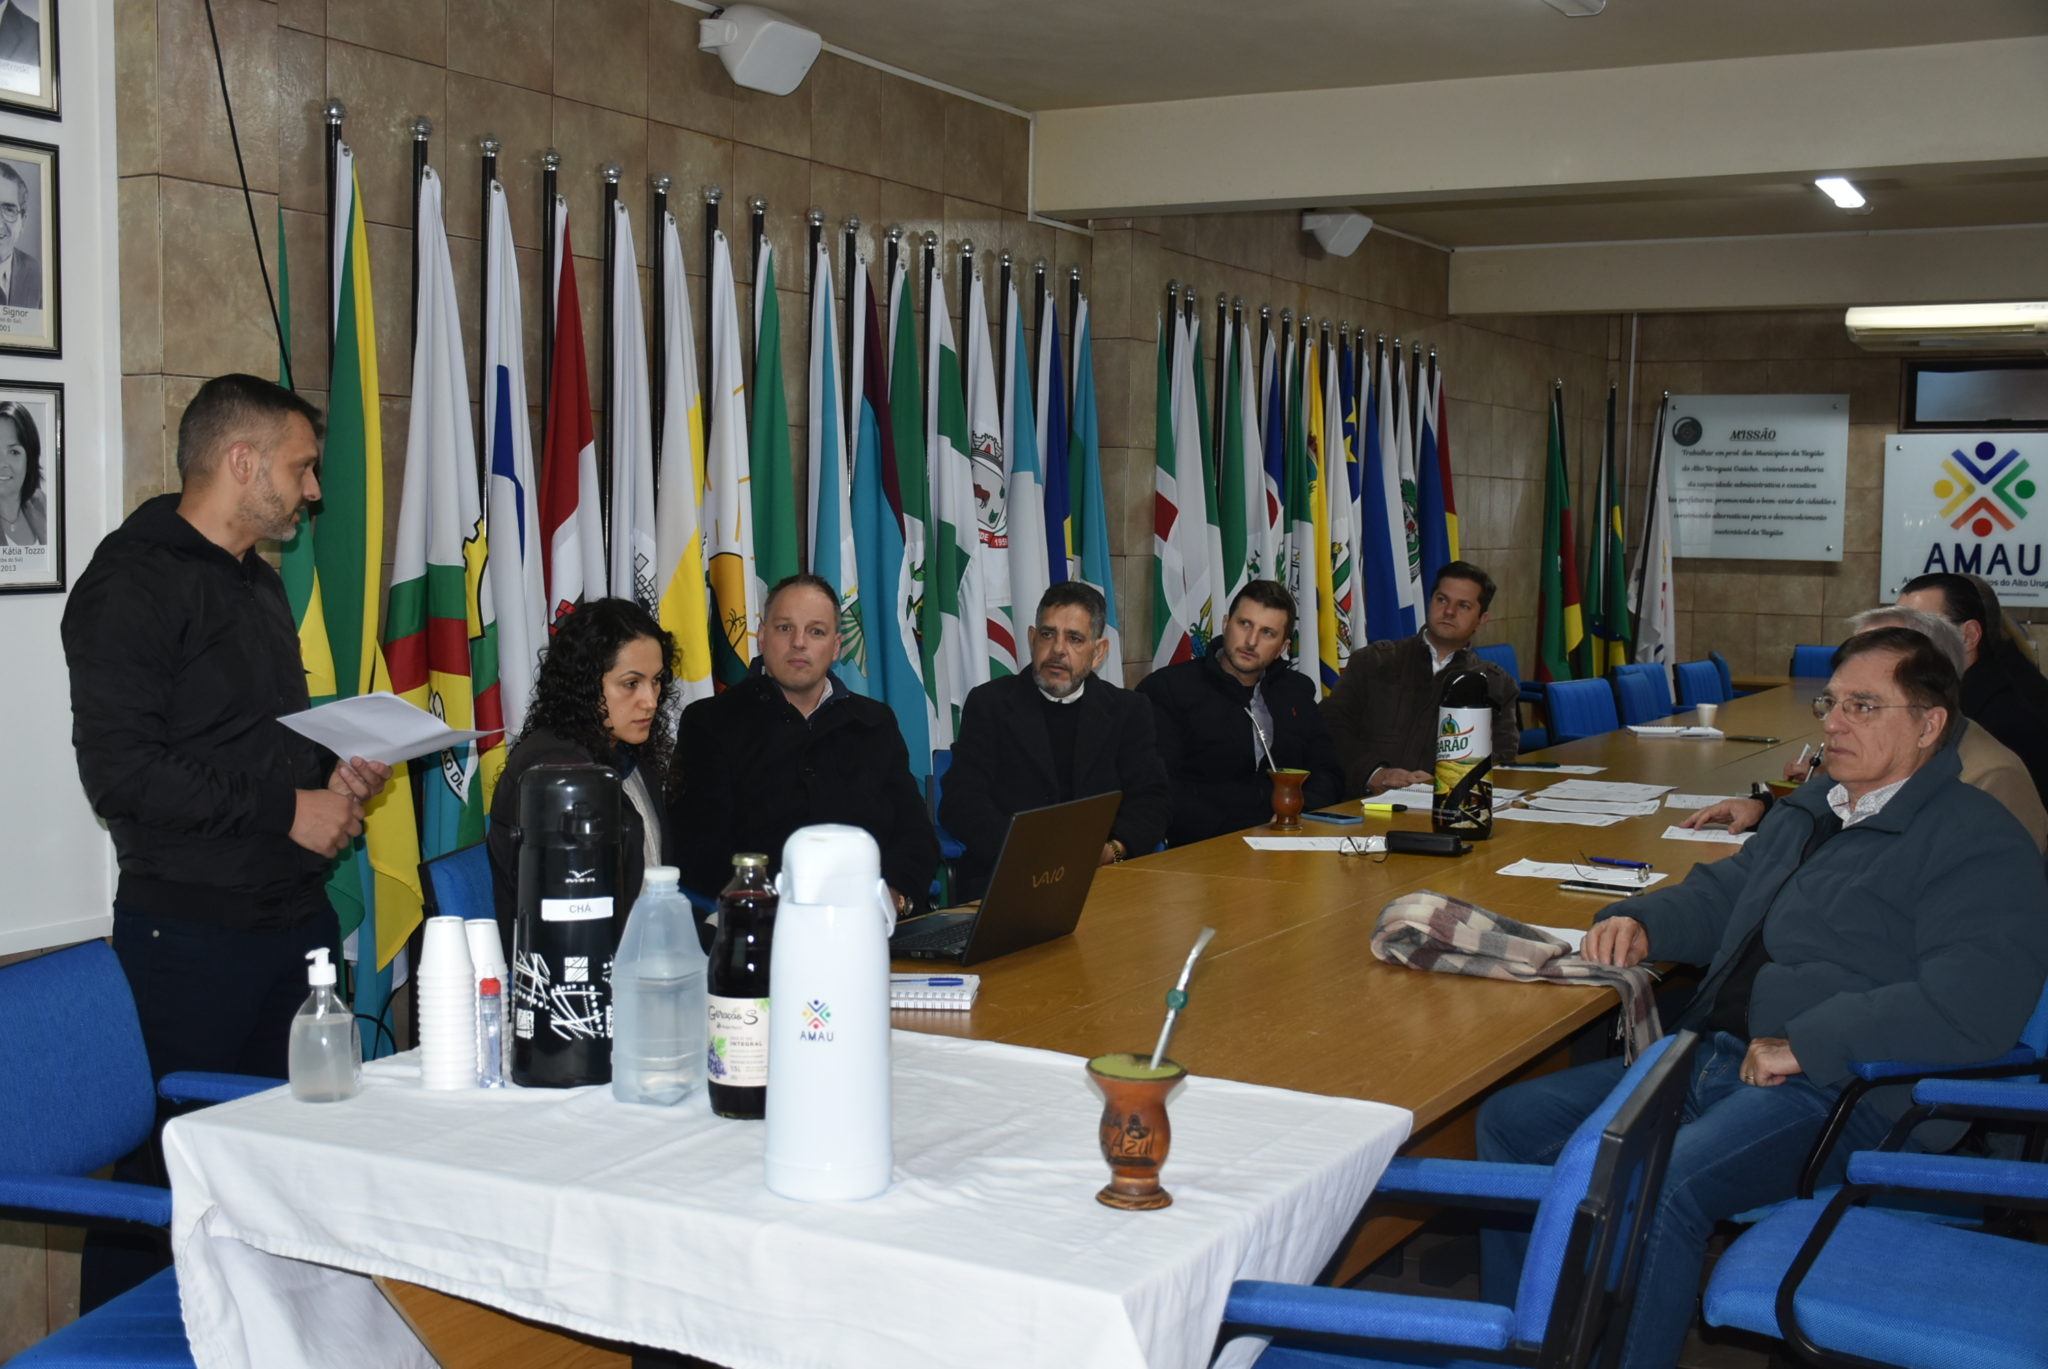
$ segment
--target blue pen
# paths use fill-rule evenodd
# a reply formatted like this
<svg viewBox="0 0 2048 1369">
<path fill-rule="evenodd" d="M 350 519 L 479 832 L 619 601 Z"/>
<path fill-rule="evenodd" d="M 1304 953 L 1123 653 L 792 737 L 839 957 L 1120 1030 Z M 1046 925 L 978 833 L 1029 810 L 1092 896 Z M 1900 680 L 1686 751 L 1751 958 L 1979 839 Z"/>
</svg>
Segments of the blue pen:
<svg viewBox="0 0 2048 1369">
<path fill-rule="evenodd" d="M 965 981 L 961 976 L 936 976 L 892 975 L 891 980 L 892 984 L 896 984 L 935 987 L 963 986 Z"/>
<path fill-rule="evenodd" d="M 1588 857 L 1589 863 L 1601 866 L 1637 870 L 1646 870 L 1651 868 L 1651 863 L 1645 862 L 1603 857 Z"/>
</svg>

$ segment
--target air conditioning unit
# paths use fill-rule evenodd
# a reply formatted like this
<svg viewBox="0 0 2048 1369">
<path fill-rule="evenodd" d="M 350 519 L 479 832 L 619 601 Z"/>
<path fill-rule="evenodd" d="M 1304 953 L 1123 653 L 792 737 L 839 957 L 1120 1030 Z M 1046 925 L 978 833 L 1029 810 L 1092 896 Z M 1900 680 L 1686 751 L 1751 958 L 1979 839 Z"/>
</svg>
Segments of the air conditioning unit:
<svg viewBox="0 0 2048 1369">
<path fill-rule="evenodd" d="M 1933 350 L 2048 352 L 2048 301 L 2008 303 L 1917 306 L 1856 307 L 1846 310 L 1845 325 L 1850 340 L 1871 351 L 1906 352 Z"/>
</svg>

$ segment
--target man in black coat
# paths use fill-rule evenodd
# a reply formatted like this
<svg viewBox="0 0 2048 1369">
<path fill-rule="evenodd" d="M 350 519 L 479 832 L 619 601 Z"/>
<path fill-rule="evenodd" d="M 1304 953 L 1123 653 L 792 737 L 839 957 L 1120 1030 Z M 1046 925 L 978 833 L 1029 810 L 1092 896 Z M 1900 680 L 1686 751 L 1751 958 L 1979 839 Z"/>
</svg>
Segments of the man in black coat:
<svg viewBox="0 0 2048 1369">
<path fill-rule="evenodd" d="M 685 887 L 715 895 L 729 879 L 734 853 L 761 852 L 778 870 L 785 841 L 799 828 L 825 822 L 863 827 L 878 842 L 882 874 L 903 913 L 924 910 L 938 859 L 937 841 L 893 714 L 885 704 L 853 694 L 830 670 L 841 650 L 837 590 L 818 576 L 798 574 L 772 588 L 763 611 L 760 660 L 747 680 L 683 710 L 676 756 L 682 782 L 670 809 L 670 837 Z"/>
<path fill-rule="evenodd" d="M 1031 670 L 976 686 L 966 700 L 939 811 L 940 823 L 967 848 L 959 871 L 962 896 L 976 897 L 991 873 L 1015 813 L 1119 790 L 1123 798 L 1099 863 L 1107 864 L 1154 850 L 1164 836 L 1171 810 L 1169 780 L 1156 746 L 1151 708 L 1133 693 L 1094 676 L 1107 654 L 1106 603 L 1099 591 L 1080 580 L 1054 584 L 1041 598 L 1030 634 Z"/>
<path fill-rule="evenodd" d="M 1899 606 L 1938 614 L 1954 624 L 1963 637 L 1967 666 L 1961 682 L 1961 712 L 2017 755 L 2027 769 L 2044 801 L 2048 801 L 2048 678 L 2003 634 L 2003 616 L 1994 598 L 1988 606 L 1983 595 L 1990 588 L 1962 574 L 1926 573 L 1907 582 L 1897 601 Z"/>
<path fill-rule="evenodd" d="M 1296 670 L 1274 667 L 1292 636 L 1296 612 L 1292 594 L 1275 580 L 1250 581 L 1231 602 L 1223 632 L 1206 656 L 1153 671 L 1137 688 L 1154 706 L 1159 750 L 1172 783 L 1172 817 L 1166 833 L 1170 845 L 1182 845 L 1259 824 L 1271 816 L 1272 769 L 1308 770 L 1302 791 L 1306 808 L 1316 809 L 1337 801 L 1342 792 L 1342 764 L 1318 711 L 1314 683 Z"/>
</svg>

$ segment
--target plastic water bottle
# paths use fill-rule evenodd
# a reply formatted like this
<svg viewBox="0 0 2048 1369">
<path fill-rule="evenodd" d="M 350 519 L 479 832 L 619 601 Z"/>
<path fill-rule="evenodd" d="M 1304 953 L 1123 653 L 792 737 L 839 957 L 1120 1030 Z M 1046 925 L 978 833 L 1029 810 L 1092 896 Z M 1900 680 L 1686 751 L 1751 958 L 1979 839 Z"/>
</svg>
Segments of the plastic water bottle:
<svg viewBox="0 0 2048 1369">
<path fill-rule="evenodd" d="M 619 1101 L 665 1106 L 676 1103 L 697 1088 L 703 1076 L 706 962 L 691 906 L 679 889 L 679 872 L 674 867 L 658 866 L 646 870 L 644 890 L 634 905 L 613 963 L 612 1090 Z"/>
<path fill-rule="evenodd" d="M 503 1067 L 504 1052 L 502 984 L 497 977 L 484 977 L 479 984 L 478 1035 L 479 1059 L 479 1086 L 483 1088 L 501 1088 L 505 1086 Z"/>
<path fill-rule="evenodd" d="M 308 951 L 310 994 L 292 1021 L 288 1046 L 288 1080 L 293 1097 L 308 1102 L 342 1101 L 360 1092 L 361 1046 L 353 1014 L 335 993 L 336 972 L 326 947 Z"/>
</svg>

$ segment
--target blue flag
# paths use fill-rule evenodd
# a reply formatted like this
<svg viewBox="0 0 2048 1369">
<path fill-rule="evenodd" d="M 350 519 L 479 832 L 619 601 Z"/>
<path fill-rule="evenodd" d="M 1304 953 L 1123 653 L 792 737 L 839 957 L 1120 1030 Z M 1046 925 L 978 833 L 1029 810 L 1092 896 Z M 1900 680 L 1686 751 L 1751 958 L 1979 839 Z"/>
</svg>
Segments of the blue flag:
<svg viewBox="0 0 2048 1369">
<path fill-rule="evenodd" d="M 1087 302 L 1084 296 L 1075 321 L 1075 359 L 1070 454 L 1073 461 L 1073 525 L 1079 560 L 1078 578 L 1101 591 L 1107 602 L 1107 630 L 1110 648 L 1099 674 L 1118 686 L 1124 683 L 1120 633 L 1107 527 L 1106 504 L 1100 458 L 1097 402 L 1092 370 L 1092 347 Z"/>
<path fill-rule="evenodd" d="M 1445 496 L 1436 430 L 1435 404 L 1426 371 L 1422 371 L 1418 356 L 1418 393 L 1417 518 L 1419 535 L 1421 583 L 1425 587 L 1433 584 L 1438 571 L 1453 558 L 1450 551 Z"/>
</svg>

